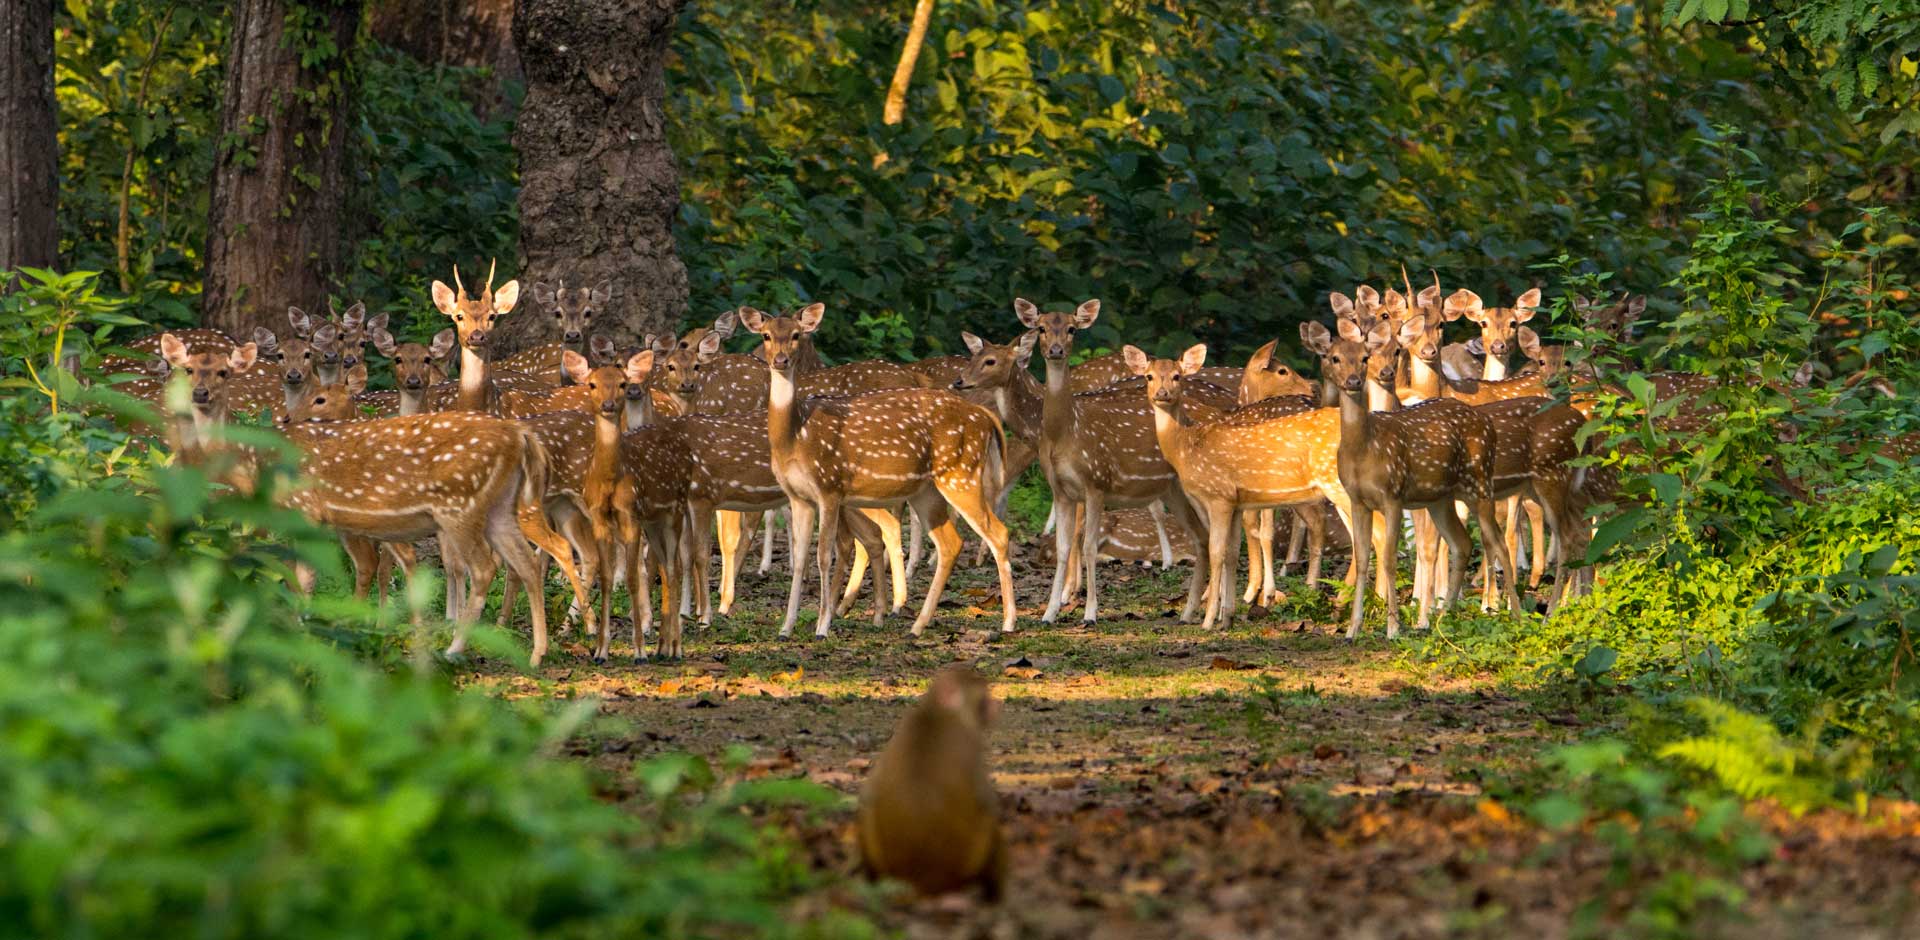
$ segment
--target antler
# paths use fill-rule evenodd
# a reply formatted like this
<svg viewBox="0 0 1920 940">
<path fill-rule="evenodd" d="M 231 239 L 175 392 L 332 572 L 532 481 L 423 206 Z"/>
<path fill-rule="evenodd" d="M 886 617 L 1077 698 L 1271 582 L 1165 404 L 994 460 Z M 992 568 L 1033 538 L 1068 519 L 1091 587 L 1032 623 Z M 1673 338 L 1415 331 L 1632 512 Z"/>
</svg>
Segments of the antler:
<svg viewBox="0 0 1920 940">
<path fill-rule="evenodd" d="M 465 301 L 468 297 L 461 279 L 457 262 L 454 266 L 454 275 L 459 299 Z"/>
<path fill-rule="evenodd" d="M 493 295 L 492 284 L 497 266 L 497 258 L 490 260 L 490 267 L 485 290 L 482 296 L 490 303 Z"/>
</svg>

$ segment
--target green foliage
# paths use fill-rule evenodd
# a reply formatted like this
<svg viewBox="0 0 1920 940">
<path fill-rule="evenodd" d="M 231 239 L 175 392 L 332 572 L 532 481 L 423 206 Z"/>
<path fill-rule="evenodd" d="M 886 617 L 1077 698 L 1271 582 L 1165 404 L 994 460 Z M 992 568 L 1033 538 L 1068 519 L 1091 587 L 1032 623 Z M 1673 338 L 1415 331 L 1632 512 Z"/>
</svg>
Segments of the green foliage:
<svg viewBox="0 0 1920 940">
<path fill-rule="evenodd" d="M 20 393 L 0 399 L 0 451 L 13 455 L 45 447 L 53 432 L 85 431 L 84 443 L 41 456 L 32 513 L 0 535 L 0 920 L 34 936 L 173 935 L 205 936 L 514 937 L 799 935 L 809 926 L 787 921 L 777 904 L 811 877 L 787 837 L 751 823 L 747 805 L 818 806 L 839 798 L 802 780 L 728 784 L 739 768 L 672 756 L 642 764 L 629 808 L 603 802 L 586 766 L 553 753 L 595 706 L 574 702 L 551 714 L 457 689 L 426 656 L 428 636 L 395 635 L 381 612 L 338 599 L 306 605 L 289 584 L 289 565 L 300 559 L 337 579 L 340 563 L 332 535 L 277 505 L 271 484 L 249 497 L 211 488 L 200 471 L 147 458 L 106 466 L 101 448 L 125 452 L 129 439 L 101 421 L 83 428 L 71 410 L 47 419 Z"/>
<path fill-rule="evenodd" d="M 1663 14 L 1675 27 L 1698 21 L 1750 31 L 1764 42 L 1764 48 L 1796 74 L 1811 77 L 1827 88 L 1841 107 L 1868 111 L 1883 109 L 1883 139 L 1920 133 L 1920 82 L 1916 82 L 1916 64 L 1920 62 L 1920 4 L 1910 0 L 1667 0 Z"/>
<path fill-rule="evenodd" d="M 1863 777 L 1870 750 L 1853 741 L 1831 752 L 1821 747 L 1819 722 L 1809 724 L 1798 740 L 1787 739 L 1770 720 L 1711 699 L 1697 698 L 1688 703 L 1689 710 L 1707 725 L 1704 733 L 1669 743 L 1659 750 L 1660 757 L 1676 759 L 1712 775 L 1721 785 L 1744 799 L 1769 798 L 1796 814 L 1832 803 L 1838 789 Z M 1864 792 L 1856 790 L 1859 808 L 1864 810 Z"/>
<path fill-rule="evenodd" d="M 1097 295 L 1106 303 L 1089 344 L 1143 340 L 1166 352 L 1201 338 L 1241 353 L 1322 313 L 1324 291 L 1395 274 L 1402 260 L 1499 298 L 1530 283 L 1529 266 L 1564 252 L 1642 292 L 1672 276 L 1675 234 L 1690 201 L 1719 166 L 1694 129 L 1737 123 L 1772 175 L 1797 193 L 1843 193 L 1883 156 L 1828 109 L 1795 102 L 1753 63 L 1716 38 L 1672 45 L 1623 16 L 1584 16 L 1557 4 L 1344 4 L 1253 16 L 1243 3 L 940 3 L 900 126 L 879 124 L 880 98 L 901 41 L 899 11 L 850 0 L 814 5 L 803 18 L 778 5 L 726 2 L 692 7 L 675 42 L 669 136 L 685 166 L 680 248 L 689 268 L 696 316 L 750 302 L 766 308 L 819 299 L 849 315 L 827 320 L 822 343 L 835 356 L 873 348 L 860 316 L 901 318 L 923 353 L 953 353 L 958 330 L 1009 335 L 1011 294 L 1053 303 Z M 1834 233 L 1848 221 L 1831 198 L 1824 209 L 1800 206 L 1796 231 Z M 1824 154 L 1811 172 L 1801 153 Z"/>
<path fill-rule="evenodd" d="M 1736 880 L 1739 870 L 1764 858 L 1772 846 L 1764 831 L 1745 817 L 1738 801 L 1706 791 L 1688 788 L 1662 769 L 1634 759 L 1623 741 L 1600 741 L 1561 748 L 1547 759 L 1556 779 L 1527 807 L 1530 817 L 1553 831 L 1585 833 L 1609 848 L 1608 892 L 1583 903 L 1574 918 L 1576 936 L 1598 936 L 1693 937 L 1706 924 L 1721 922 L 1735 914 L 1747 896 Z M 1550 851 L 1568 851 L 1576 842 L 1566 838 L 1550 846 Z"/>
</svg>

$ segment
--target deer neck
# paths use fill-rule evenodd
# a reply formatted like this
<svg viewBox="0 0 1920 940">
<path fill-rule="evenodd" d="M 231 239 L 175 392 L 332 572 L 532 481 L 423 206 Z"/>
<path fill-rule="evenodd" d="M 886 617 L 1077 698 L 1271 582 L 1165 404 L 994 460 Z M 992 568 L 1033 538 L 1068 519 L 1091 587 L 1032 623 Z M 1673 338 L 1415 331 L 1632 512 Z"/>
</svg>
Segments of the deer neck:
<svg viewBox="0 0 1920 940">
<path fill-rule="evenodd" d="M 457 402 L 458 410 L 478 412 L 486 411 L 489 397 L 490 381 L 487 372 L 487 360 L 464 345 L 461 349 L 460 387 Z"/>
<path fill-rule="evenodd" d="M 1164 456 L 1177 472 L 1188 465 L 1188 455 L 1190 440 L 1190 422 L 1180 401 L 1168 404 L 1155 401 L 1150 403 L 1154 419 L 1155 434 Z"/>
<path fill-rule="evenodd" d="M 283 402 L 285 414 L 291 415 L 299 401 L 303 398 L 308 390 L 308 383 L 303 383 L 299 385 L 287 385 L 283 382 Z"/>
<path fill-rule="evenodd" d="M 782 465 L 797 445 L 799 423 L 795 413 L 795 374 L 798 370 L 796 365 L 786 370 L 770 370 L 768 428 L 771 455 L 776 465 Z"/>
<path fill-rule="evenodd" d="M 1049 358 L 1046 362 L 1047 381 L 1042 404 L 1042 432 L 1045 439 L 1053 441 L 1064 440 L 1074 432 L 1073 397 L 1069 366 L 1065 360 Z"/>
<path fill-rule="evenodd" d="M 615 417 L 595 409 L 595 437 L 587 475 L 589 480 L 614 480 L 620 477 L 622 422 Z"/>
<path fill-rule="evenodd" d="M 1442 373 L 1431 363 L 1417 356 L 1412 356 L 1409 371 L 1409 387 L 1414 395 L 1422 401 L 1440 397 L 1442 393 Z"/>
<path fill-rule="evenodd" d="M 1504 357 L 1498 357 L 1489 352 L 1485 357 L 1482 379 L 1486 381 L 1497 381 L 1505 379 L 1508 373 L 1507 364 Z"/>
<path fill-rule="evenodd" d="M 1343 391 L 1338 394 L 1338 406 L 1340 410 L 1340 432 L 1338 450 L 1339 461 L 1342 466 L 1359 463 L 1365 459 L 1369 451 L 1374 424 L 1372 414 L 1362 393 L 1348 393 Z"/>
<path fill-rule="evenodd" d="M 1394 390 L 1369 377 L 1365 384 L 1368 398 L 1368 408 L 1372 411 L 1397 411 L 1401 404 L 1397 395 Z"/>
<path fill-rule="evenodd" d="M 655 418 L 651 390 L 640 397 L 627 399 L 623 408 L 625 430 L 629 432 L 654 425 Z"/>
<path fill-rule="evenodd" d="M 423 413 L 425 408 L 425 388 L 409 391 L 404 389 L 399 391 L 399 400 L 398 415 L 403 416 L 411 416 Z"/>
</svg>

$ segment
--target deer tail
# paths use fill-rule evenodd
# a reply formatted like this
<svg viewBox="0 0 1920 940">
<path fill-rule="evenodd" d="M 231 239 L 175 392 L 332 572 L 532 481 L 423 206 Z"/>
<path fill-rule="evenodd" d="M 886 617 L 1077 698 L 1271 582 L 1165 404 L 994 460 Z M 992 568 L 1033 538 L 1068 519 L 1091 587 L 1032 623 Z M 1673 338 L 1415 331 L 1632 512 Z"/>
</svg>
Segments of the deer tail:
<svg viewBox="0 0 1920 940">
<path fill-rule="evenodd" d="M 548 487 L 550 468 L 550 460 L 545 448 L 538 436 L 531 430 L 523 427 L 520 432 L 522 447 L 519 501 L 520 508 L 537 507 L 544 501 Z"/>
<path fill-rule="evenodd" d="M 990 411 L 986 411 L 994 431 L 987 441 L 980 469 L 983 492 L 988 495 L 989 499 L 996 498 L 1005 484 L 1004 473 L 1005 429 L 997 415 Z"/>
</svg>

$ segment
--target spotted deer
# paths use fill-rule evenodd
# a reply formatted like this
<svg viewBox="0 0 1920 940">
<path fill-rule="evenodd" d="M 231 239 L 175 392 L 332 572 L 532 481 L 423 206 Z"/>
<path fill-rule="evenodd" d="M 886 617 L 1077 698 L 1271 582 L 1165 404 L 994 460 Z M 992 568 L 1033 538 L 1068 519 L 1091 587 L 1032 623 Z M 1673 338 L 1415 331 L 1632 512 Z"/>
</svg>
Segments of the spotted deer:
<svg viewBox="0 0 1920 940">
<path fill-rule="evenodd" d="M 240 345 L 238 341 L 219 330 L 195 328 L 143 336 L 120 345 L 128 354 L 110 354 L 102 357 L 100 363 L 101 372 L 106 375 L 127 374 L 166 378 L 172 369 L 162 349 L 163 335 L 173 335 L 190 354 L 207 353 L 225 353 Z"/>
<path fill-rule="evenodd" d="M 1322 356 L 1339 395 L 1340 435 L 1338 461 L 1340 484 L 1352 504 L 1349 529 L 1353 534 L 1355 570 L 1365 572 L 1372 541 L 1359 534 L 1370 529 L 1381 542 L 1378 585 L 1385 599 L 1388 637 L 1398 636 L 1399 616 L 1393 574 L 1400 534 L 1400 515 L 1403 509 L 1425 509 L 1454 553 L 1441 605 L 1448 608 L 1457 597 L 1464 577 L 1465 554 L 1471 546 L 1466 529 L 1450 510 L 1457 499 L 1474 505 L 1487 545 L 1500 544 L 1502 537 L 1492 500 L 1493 441 L 1486 418 L 1461 403 L 1442 399 L 1391 412 L 1374 412 L 1367 404 L 1368 358 L 1398 355 L 1391 324 L 1381 322 L 1361 337 L 1348 330 Z M 1367 592 L 1357 582 L 1348 638 L 1356 639 L 1362 623 Z M 1520 606 L 1511 577 L 1502 577 L 1502 587 L 1514 609 Z M 1371 521 L 1377 512 L 1385 523 L 1376 530 Z M 1419 628 L 1427 626 L 1427 613 L 1423 610 Z"/>
<path fill-rule="evenodd" d="M 1444 303 L 1447 310 L 1476 324 L 1481 328 L 1481 340 L 1486 356 L 1481 377 L 1487 380 L 1499 380 L 1507 377 L 1508 356 L 1514 347 L 1518 327 L 1532 318 L 1541 304 L 1541 292 L 1537 287 L 1520 294 L 1512 308 L 1488 308 L 1477 294 L 1468 290 L 1458 290 L 1447 297 Z"/>
<path fill-rule="evenodd" d="M 482 413 L 498 413 L 500 394 L 488 374 L 491 332 L 494 320 L 512 311 L 519 299 L 518 281 L 508 281 L 496 292 L 492 285 L 495 269 L 491 265 L 485 288 L 479 296 L 469 296 L 462 282 L 456 265 L 454 273 L 456 285 L 454 289 L 437 280 L 432 283 L 432 297 L 437 310 L 452 319 L 461 349 L 458 393 L 451 405 L 452 410 Z"/>
<path fill-rule="evenodd" d="M 1093 326 L 1101 309 L 1098 300 L 1088 300 L 1070 313 L 1044 313 L 1025 299 L 1015 299 L 1015 311 L 1023 325 L 1038 332 L 1037 345 L 1045 359 L 1046 379 L 1039 458 L 1053 492 L 1056 563 L 1053 585 L 1043 622 L 1054 622 L 1066 598 L 1075 527 L 1084 525 L 1080 552 L 1086 591 L 1083 622 L 1092 623 L 1098 615 L 1097 565 L 1104 508 L 1110 503 L 1118 508 L 1161 502 L 1197 547 L 1203 543 L 1204 529 L 1192 506 L 1179 494 L 1176 474 L 1160 452 L 1148 410 L 1138 396 L 1073 395 L 1068 364 L 1075 333 Z M 1191 621 L 1199 612 L 1203 585 L 1200 565 L 1191 573 L 1183 621 Z"/>
<path fill-rule="evenodd" d="M 1206 514 L 1207 546 L 1194 554 L 1209 567 L 1203 630 L 1212 628 L 1218 616 L 1222 625 L 1230 625 L 1235 606 L 1234 575 L 1237 537 L 1242 512 L 1286 506 L 1317 506 L 1325 498 L 1345 513 L 1348 501 L 1339 479 L 1337 452 L 1340 438 L 1337 412 L 1327 408 L 1264 416 L 1260 404 L 1234 419 L 1194 424 L 1184 410 L 1185 384 L 1203 368 L 1207 347 L 1196 344 L 1175 361 L 1150 359 L 1141 349 L 1129 346 L 1122 351 L 1134 373 L 1147 378 L 1146 395 L 1153 411 L 1155 434 L 1161 451 L 1177 473 L 1185 498 Z M 1309 570 L 1309 584 L 1317 582 L 1318 570 Z"/>
<path fill-rule="evenodd" d="M 890 508 L 906 501 L 934 534 L 937 561 L 927 598 L 912 629 L 917 636 L 932 619 L 959 548 L 959 537 L 948 511 L 957 512 L 989 545 L 999 574 L 1003 608 L 1002 632 L 1013 632 L 1017 613 L 1007 555 L 1008 531 L 991 509 L 991 496 L 1001 477 L 1003 448 L 1000 428 L 991 413 L 949 393 L 921 388 L 885 390 L 818 405 L 802 420 L 798 410 L 796 353 L 824 316 L 824 306 L 816 303 L 791 316 L 770 317 L 749 307 L 741 311 L 741 324 L 759 335 L 769 375 L 768 435 L 773 469 L 790 501 L 794 574 L 782 635 L 789 635 L 799 610 L 810 535 L 818 521 L 820 612 L 815 635 L 827 636 L 832 617 L 832 564 L 843 506 Z M 856 533 L 875 557 L 885 549 L 871 533 Z"/>
<path fill-rule="evenodd" d="M 398 414 L 408 416 L 427 411 L 427 390 L 447 380 L 448 357 L 457 343 L 456 330 L 449 328 L 438 332 L 429 344 L 397 343 L 390 334 L 384 333 L 375 339 L 376 348 L 392 362 L 395 389 L 398 394 Z"/>
<path fill-rule="evenodd" d="M 553 386 L 569 384 L 572 380 L 566 373 L 562 355 L 567 350 L 589 355 L 590 361 L 598 360 L 589 347 L 592 328 L 596 314 L 604 311 L 613 298 L 614 290 L 611 280 L 604 280 L 593 287 L 567 288 L 563 279 L 554 287 L 535 281 L 529 287 L 537 315 L 544 315 L 552 319 L 561 337 L 559 342 L 540 345 L 501 359 L 493 364 L 495 368 L 520 372 Z M 609 338 L 608 349 L 613 348 Z"/>
</svg>

